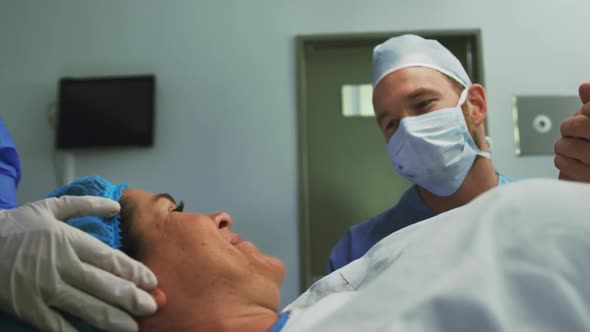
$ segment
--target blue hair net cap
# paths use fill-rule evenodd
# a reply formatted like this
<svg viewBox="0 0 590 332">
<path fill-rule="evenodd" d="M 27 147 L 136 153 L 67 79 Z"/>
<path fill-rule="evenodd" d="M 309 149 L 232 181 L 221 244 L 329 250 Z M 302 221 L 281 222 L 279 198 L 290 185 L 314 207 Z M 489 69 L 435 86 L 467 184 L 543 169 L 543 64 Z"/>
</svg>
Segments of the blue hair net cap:
<svg viewBox="0 0 590 332">
<path fill-rule="evenodd" d="M 117 201 L 121 198 L 123 190 L 129 187 L 126 183 L 115 185 L 100 176 L 90 176 L 77 179 L 70 183 L 51 192 L 47 197 L 59 197 L 67 195 L 78 196 L 83 196 L 88 195 L 102 197 Z M 115 249 L 120 249 L 121 245 L 120 224 L 120 213 L 115 216 L 110 218 L 105 218 L 97 216 L 88 216 L 69 219 L 66 223 L 87 233 L 95 237 L 111 247 Z"/>
</svg>

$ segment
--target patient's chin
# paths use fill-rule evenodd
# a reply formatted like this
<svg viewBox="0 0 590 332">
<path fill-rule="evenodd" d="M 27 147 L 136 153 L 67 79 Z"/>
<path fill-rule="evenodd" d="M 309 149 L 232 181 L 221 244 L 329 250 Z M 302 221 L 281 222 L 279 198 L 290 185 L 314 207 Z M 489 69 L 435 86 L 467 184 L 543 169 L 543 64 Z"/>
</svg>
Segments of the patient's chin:
<svg viewBox="0 0 590 332">
<path fill-rule="evenodd" d="M 285 267 L 283 263 L 279 258 L 271 256 L 268 256 L 267 259 L 270 265 L 273 267 L 275 279 L 279 286 L 279 288 L 284 279 L 285 275 Z"/>
</svg>

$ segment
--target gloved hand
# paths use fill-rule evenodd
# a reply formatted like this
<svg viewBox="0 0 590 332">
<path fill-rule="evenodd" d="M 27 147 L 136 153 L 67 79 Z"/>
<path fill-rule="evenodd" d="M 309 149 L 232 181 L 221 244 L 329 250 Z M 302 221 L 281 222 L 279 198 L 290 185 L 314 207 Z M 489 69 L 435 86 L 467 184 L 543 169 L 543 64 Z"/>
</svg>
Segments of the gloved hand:
<svg viewBox="0 0 590 332">
<path fill-rule="evenodd" d="M 75 217 L 90 215 L 111 216 L 119 212 L 120 205 L 112 200 L 90 196 L 65 196 L 58 198 L 51 198 L 24 205 L 15 209 L 0 211 L 0 309 L 13 313 L 42 330 L 51 331 L 76 331 L 54 308 L 69 313 L 100 329 L 111 331 L 138 331 L 137 323 L 130 315 L 148 315 L 156 311 L 156 303 L 150 295 L 142 289 L 151 290 L 158 284 L 153 273 L 141 263 L 133 260 L 120 251 L 114 250 L 91 236 L 60 221 Z"/>
</svg>

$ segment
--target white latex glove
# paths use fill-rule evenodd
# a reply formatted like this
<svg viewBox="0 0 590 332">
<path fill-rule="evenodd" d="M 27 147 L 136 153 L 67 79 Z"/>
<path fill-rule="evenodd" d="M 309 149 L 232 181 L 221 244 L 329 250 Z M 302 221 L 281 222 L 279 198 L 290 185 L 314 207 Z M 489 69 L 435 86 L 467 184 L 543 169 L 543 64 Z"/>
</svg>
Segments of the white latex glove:
<svg viewBox="0 0 590 332">
<path fill-rule="evenodd" d="M 151 290 L 157 285 L 156 277 L 148 268 L 118 250 L 114 250 L 95 238 L 60 221 L 75 217 L 89 215 L 112 216 L 121 209 L 118 203 L 108 199 L 91 196 L 63 196 L 59 198 L 51 198 L 24 205 L 15 209 L 0 211 L 0 308 L 16 315 L 44 331 L 76 331 L 54 308 L 67 312 L 100 329 L 111 331 L 138 331 L 138 325 L 131 315 L 149 315 L 157 310 L 156 303 L 151 296 L 140 288 Z"/>
</svg>

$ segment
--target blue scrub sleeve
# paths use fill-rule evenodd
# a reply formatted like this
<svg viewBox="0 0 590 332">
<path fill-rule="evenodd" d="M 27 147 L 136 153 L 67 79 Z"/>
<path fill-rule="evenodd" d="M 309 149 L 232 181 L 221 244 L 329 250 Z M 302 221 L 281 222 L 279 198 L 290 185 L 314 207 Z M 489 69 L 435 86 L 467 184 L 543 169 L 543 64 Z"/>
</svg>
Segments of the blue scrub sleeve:
<svg viewBox="0 0 590 332">
<path fill-rule="evenodd" d="M 0 116 L 0 209 L 9 209 L 17 206 L 16 190 L 21 177 L 21 169 L 20 160 L 14 143 L 6 127 L 2 118 Z"/>
<path fill-rule="evenodd" d="M 336 245 L 330 255 L 327 268 L 327 275 L 334 271 L 346 265 L 353 260 L 351 256 L 352 247 L 354 244 L 352 238 L 351 230 L 348 230 L 344 236 Z"/>
</svg>

